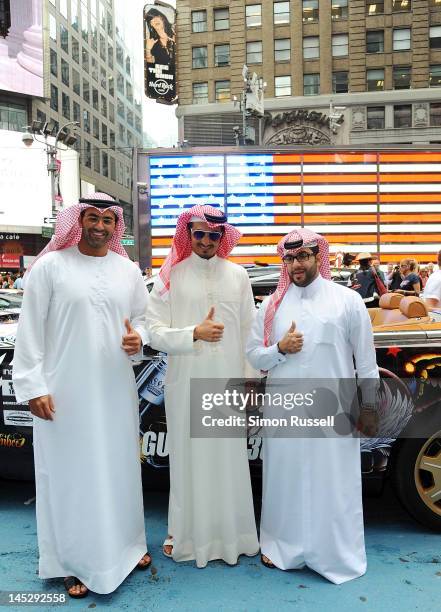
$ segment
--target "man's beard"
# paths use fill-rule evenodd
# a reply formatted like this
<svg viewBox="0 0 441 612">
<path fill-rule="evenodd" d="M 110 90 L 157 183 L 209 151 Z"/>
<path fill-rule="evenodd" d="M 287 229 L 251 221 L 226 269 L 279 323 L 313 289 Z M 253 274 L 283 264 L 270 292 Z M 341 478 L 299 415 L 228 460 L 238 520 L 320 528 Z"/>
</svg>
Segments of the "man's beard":
<svg viewBox="0 0 441 612">
<path fill-rule="evenodd" d="M 304 275 L 303 280 L 299 281 L 295 281 L 295 273 L 293 272 L 289 275 L 291 280 L 294 285 L 301 287 L 305 287 L 309 285 L 317 276 L 317 266 L 313 267 L 308 270 L 304 270 L 303 269 Z M 302 270 L 298 270 L 297 272 L 301 272 Z"/>
</svg>

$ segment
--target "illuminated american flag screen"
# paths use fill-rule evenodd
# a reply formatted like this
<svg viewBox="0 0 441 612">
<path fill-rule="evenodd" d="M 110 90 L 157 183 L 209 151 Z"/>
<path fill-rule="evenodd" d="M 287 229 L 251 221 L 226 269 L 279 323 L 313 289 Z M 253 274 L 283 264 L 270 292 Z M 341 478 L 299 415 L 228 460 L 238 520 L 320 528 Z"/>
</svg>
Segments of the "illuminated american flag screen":
<svg viewBox="0 0 441 612">
<path fill-rule="evenodd" d="M 230 222 L 240 229 L 243 237 L 230 258 L 238 263 L 277 262 L 276 245 L 280 238 L 297 226 L 306 226 L 326 236 L 330 244 L 331 253 L 342 251 L 356 253 L 363 251 L 377 252 L 379 243 L 382 262 L 398 261 L 405 256 L 414 257 L 421 263 L 437 260 L 435 255 L 441 246 L 441 152 L 358 152 L 332 153 L 253 153 L 150 156 L 152 247 L 152 266 L 159 267 L 168 252 L 175 229 L 177 218 L 182 211 L 197 204 L 210 204 L 226 211 Z"/>
</svg>

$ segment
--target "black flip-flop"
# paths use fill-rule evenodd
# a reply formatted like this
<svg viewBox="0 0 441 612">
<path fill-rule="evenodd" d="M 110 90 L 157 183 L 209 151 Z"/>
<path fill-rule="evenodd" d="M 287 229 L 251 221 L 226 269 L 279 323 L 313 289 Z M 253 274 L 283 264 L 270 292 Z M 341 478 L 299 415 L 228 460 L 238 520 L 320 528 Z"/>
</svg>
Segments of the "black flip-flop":
<svg viewBox="0 0 441 612">
<path fill-rule="evenodd" d="M 152 558 L 150 554 L 148 553 L 146 553 L 142 558 L 142 559 L 147 555 L 149 556 L 150 560 L 148 563 L 144 564 L 140 564 L 140 562 L 139 561 L 136 567 L 138 569 L 142 571 L 147 569 L 151 565 L 152 561 Z"/>
<path fill-rule="evenodd" d="M 273 569 L 276 567 L 272 562 L 268 562 L 263 559 L 263 555 L 261 555 L 260 558 L 262 564 L 269 569 Z"/>
<path fill-rule="evenodd" d="M 69 576 L 65 578 L 64 579 L 64 583 L 66 590 L 71 598 L 78 599 L 86 597 L 89 593 L 89 591 L 85 585 L 77 578 L 73 576 Z M 72 588 L 77 585 L 84 586 L 86 589 L 86 593 L 72 594 L 68 591 Z"/>
</svg>

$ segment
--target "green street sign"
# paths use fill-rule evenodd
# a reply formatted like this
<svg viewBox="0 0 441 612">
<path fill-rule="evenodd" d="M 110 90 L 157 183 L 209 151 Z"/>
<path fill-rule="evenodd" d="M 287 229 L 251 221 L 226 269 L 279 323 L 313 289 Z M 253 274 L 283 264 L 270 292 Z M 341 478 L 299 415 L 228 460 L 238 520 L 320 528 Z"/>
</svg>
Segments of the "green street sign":
<svg viewBox="0 0 441 612">
<path fill-rule="evenodd" d="M 49 238 L 50 238 L 53 236 L 54 232 L 54 228 L 52 227 L 47 227 L 43 226 L 42 229 L 41 233 L 42 237 Z"/>
<path fill-rule="evenodd" d="M 134 239 L 132 238 L 122 238 L 121 240 L 121 244 L 124 245 L 134 246 Z"/>
</svg>

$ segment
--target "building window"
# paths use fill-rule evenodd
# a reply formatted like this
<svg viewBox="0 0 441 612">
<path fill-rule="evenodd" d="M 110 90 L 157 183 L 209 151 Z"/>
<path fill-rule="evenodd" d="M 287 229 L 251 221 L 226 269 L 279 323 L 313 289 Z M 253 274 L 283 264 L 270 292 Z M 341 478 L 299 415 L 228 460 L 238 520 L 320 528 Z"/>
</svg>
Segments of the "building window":
<svg viewBox="0 0 441 612">
<path fill-rule="evenodd" d="M 304 74 L 303 81 L 303 88 L 305 96 L 310 95 L 315 95 L 319 94 L 320 86 L 320 74 Z"/>
<path fill-rule="evenodd" d="M 123 66 L 124 62 L 124 53 L 123 49 L 119 43 L 117 41 L 116 43 L 116 59 L 117 63 L 121 66 Z"/>
<path fill-rule="evenodd" d="M 116 147 L 115 146 L 115 132 L 112 130 L 110 130 L 109 139 L 109 146 L 112 148 Z"/>
<path fill-rule="evenodd" d="M 192 47 L 192 68 L 195 69 L 203 68 L 207 68 L 208 64 L 208 55 L 206 46 L 200 47 Z"/>
<path fill-rule="evenodd" d="M 106 97 L 102 94 L 101 95 L 101 114 L 105 117 L 107 117 L 107 101 Z"/>
<path fill-rule="evenodd" d="M 87 43 L 88 41 L 88 34 L 89 30 L 88 21 L 88 7 L 81 2 L 81 17 L 82 35 L 83 41 L 84 39 Z"/>
<path fill-rule="evenodd" d="M 374 106 L 372 107 L 367 107 L 367 129 L 384 129 L 385 125 L 385 106 Z"/>
<path fill-rule="evenodd" d="M 206 10 L 200 10 L 198 11 L 192 11 L 191 15 L 192 19 L 192 32 L 203 32 L 207 31 L 207 14 Z"/>
<path fill-rule="evenodd" d="M 348 84 L 348 72 L 344 71 L 337 72 L 333 72 L 332 77 L 332 87 L 333 93 L 346 93 L 349 91 Z"/>
<path fill-rule="evenodd" d="M 274 42 L 274 56 L 275 62 L 279 62 L 290 61 L 290 39 L 276 39 Z"/>
<path fill-rule="evenodd" d="M 348 0 L 332 0 L 331 9 L 331 16 L 332 20 L 348 19 Z"/>
<path fill-rule="evenodd" d="M 215 98 L 216 102 L 224 103 L 230 101 L 230 80 L 225 80 L 223 81 L 215 81 Z"/>
<path fill-rule="evenodd" d="M 91 143 L 88 141 L 84 139 L 85 148 L 84 149 L 84 165 L 89 168 L 91 168 Z"/>
<path fill-rule="evenodd" d="M 100 32 L 100 36 L 99 34 L 100 40 L 100 56 L 103 61 L 106 61 L 107 47 L 106 42 L 105 35 Z"/>
<path fill-rule="evenodd" d="M 50 108 L 55 111 L 58 111 L 58 89 L 55 85 L 51 85 L 51 87 Z"/>
<path fill-rule="evenodd" d="M 307 22 L 316 21 L 319 19 L 319 4 L 318 0 L 302 0 L 302 18 L 303 22 Z"/>
<path fill-rule="evenodd" d="M 75 62 L 79 64 L 79 42 L 73 36 L 72 39 L 72 58 L 73 58 Z"/>
<path fill-rule="evenodd" d="M 12 103 L 8 103 L 0 103 L 0 129 L 15 131 L 21 131 L 27 122 L 27 112 L 25 106 Z M 37 109 L 37 120 L 44 122 L 46 122 L 46 115 Z"/>
<path fill-rule="evenodd" d="M 51 74 L 57 77 L 58 71 L 57 53 L 54 49 L 50 49 L 50 70 Z"/>
<path fill-rule="evenodd" d="M 82 70 L 88 73 L 89 71 L 89 55 L 87 49 L 83 48 L 82 49 Z"/>
<path fill-rule="evenodd" d="M 332 57 L 340 57 L 348 55 L 348 34 L 333 34 L 332 37 Z"/>
<path fill-rule="evenodd" d="M 279 76 L 275 77 L 275 97 L 290 96 L 291 94 L 291 76 Z"/>
<path fill-rule="evenodd" d="M 119 72 L 117 75 L 117 91 L 122 94 L 124 94 L 124 78 Z"/>
<path fill-rule="evenodd" d="M 123 100 L 118 99 L 117 102 L 117 115 L 122 118 L 125 119 L 125 110 L 124 103 L 121 101 Z"/>
<path fill-rule="evenodd" d="M 69 86 L 69 64 L 63 59 L 61 59 L 61 78 L 62 82 L 64 85 Z"/>
<path fill-rule="evenodd" d="M 93 117 L 93 136 L 97 139 L 99 140 L 100 136 L 99 124 L 99 120 L 95 117 Z"/>
<path fill-rule="evenodd" d="M 393 109 L 394 115 L 394 128 L 412 128 L 412 104 L 406 104 L 404 105 L 394 105 Z"/>
<path fill-rule="evenodd" d="M 246 58 L 247 64 L 262 64 L 262 57 L 263 53 L 262 48 L 262 41 L 256 41 L 254 42 L 247 42 L 246 47 Z"/>
<path fill-rule="evenodd" d="M 80 86 L 81 86 L 80 75 L 78 71 L 73 68 L 72 69 L 72 84 L 73 90 L 77 95 L 81 95 Z"/>
<path fill-rule="evenodd" d="M 366 32 L 366 53 L 384 53 L 384 30 L 371 30 Z"/>
<path fill-rule="evenodd" d="M 393 89 L 409 89 L 411 85 L 411 67 L 394 66 L 393 69 Z"/>
<path fill-rule="evenodd" d="M 100 163 L 100 150 L 98 147 L 94 147 L 93 150 L 93 168 L 95 172 L 100 173 L 101 168 Z"/>
<path fill-rule="evenodd" d="M 102 88 L 105 89 L 107 88 L 107 76 L 105 68 L 102 65 L 100 68 L 100 83 Z"/>
<path fill-rule="evenodd" d="M 129 110 L 127 112 L 127 121 L 130 126 L 133 127 L 134 123 L 133 111 Z"/>
<path fill-rule="evenodd" d="M 79 123 L 80 123 L 81 119 L 81 114 L 80 105 L 75 101 L 73 101 L 73 120 Z"/>
<path fill-rule="evenodd" d="M 408 50 L 411 48 L 411 28 L 400 28 L 393 30 L 393 51 L 397 51 Z M 441 27 L 439 28 L 440 32 L 440 48 L 441 46 Z"/>
<path fill-rule="evenodd" d="M 60 43 L 62 50 L 66 52 L 67 53 L 69 53 L 69 43 L 68 45 L 69 37 L 68 30 L 62 25 L 60 23 Z"/>
<path fill-rule="evenodd" d="M 374 2 L 368 1 L 366 3 L 366 11 L 368 15 L 372 15 L 383 14 L 384 12 L 384 1 L 378 1 Z"/>
<path fill-rule="evenodd" d="M 429 86 L 432 87 L 437 87 L 441 86 L 441 65 L 431 65 L 429 68 Z"/>
<path fill-rule="evenodd" d="M 430 106 L 430 125 L 433 126 L 441 126 L 441 103 L 431 103 Z"/>
<path fill-rule="evenodd" d="M 214 30 L 224 30 L 229 29 L 229 8 L 223 8 L 221 9 L 214 9 Z"/>
<path fill-rule="evenodd" d="M 101 152 L 102 156 L 102 174 L 106 177 L 108 177 L 108 156 L 107 152 L 103 151 Z"/>
<path fill-rule="evenodd" d="M 54 41 L 55 43 L 57 40 L 57 24 L 54 15 L 50 14 L 49 17 L 49 31 L 50 39 Z"/>
<path fill-rule="evenodd" d="M 95 57 L 92 54 L 91 61 L 91 75 L 93 79 L 97 82 L 98 82 L 98 63 Z"/>
<path fill-rule="evenodd" d="M 107 53 L 108 61 L 108 65 L 110 69 L 113 69 L 114 65 L 113 58 L 113 48 L 110 44 L 108 47 L 108 55 Z"/>
<path fill-rule="evenodd" d="M 205 83 L 193 83 L 192 90 L 193 88 L 193 104 L 208 104 L 208 83 L 204 82 Z"/>
<path fill-rule="evenodd" d="M 83 79 L 83 98 L 85 102 L 90 103 L 90 87 L 89 82 L 85 79 Z"/>
<path fill-rule="evenodd" d="M 379 91 L 384 90 L 384 69 L 370 69 L 366 71 L 367 91 Z"/>
<path fill-rule="evenodd" d="M 431 49 L 437 49 L 441 48 L 441 26 L 433 26 L 429 28 L 430 46 Z"/>
<path fill-rule="evenodd" d="M 262 8 L 261 4 L 257 4 L 253 5 L 246 5 L 246 27 L 256 27 L 261 26 L 262 14 Z"/>
<path fill-rule="evenodd" d="M 314 59 L 319 58 L 319 51 L 320 53 L 319 44 L 319 36 L 312 36 L 308 37 L 303 37 L 303 55 L 304 59 Z"/>
<path fill-rule="evenodd" d="M 410 11 L 411 9 L 411 0 L 392 0 L 392 11 L 395 12 L 406 11 Z"/>
<path fill-rule="evenodd" d="M 290 3 L 285 1 L 286 2 L 274 2 L 273 9 L 273 15 L 274 25 L 289 24 L 290 20 Z"/>
<path fill-rule="evenodd" d="M 109 121 L 112 123 L 116 122 L 115 121 L 115 108 L 113 103 L 109 101 Z"/>
<path fill-rule="evenodd" d="M 93 107 L 95 110 L 99 110 L 99 107 L 98 90 L 94 88 L 92 90 L 92 101 Z"/>
<path fill-rule="evenodd" d="M 62 113 L 65 118 L 70 119 L 70 98 L 67 94 L 63 92 L 62 95 Z"/>
<path fill-rule="evenodd" d="M 224 44 L 222 45 L 215 45 L 214 48 L 215 66 L 218 67 L 224 66 L 228 66 L 230 62 L 230 44 Z"/>
<path fill-rule="evenodd" d="M 90 133 L 90 115 L 89 111 L 85 110 L 83 112 L 83 122 L 84 130 L 88 133 Z"/>
</svg>

